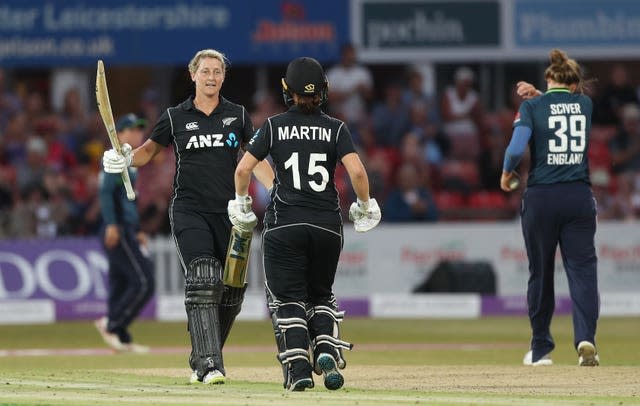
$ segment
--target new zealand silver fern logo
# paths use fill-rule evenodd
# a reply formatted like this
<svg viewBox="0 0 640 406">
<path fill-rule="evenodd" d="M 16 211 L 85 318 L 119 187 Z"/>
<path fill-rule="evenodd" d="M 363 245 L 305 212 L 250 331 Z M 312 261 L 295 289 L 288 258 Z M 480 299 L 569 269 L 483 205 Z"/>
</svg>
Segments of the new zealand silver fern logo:
<svg viewBox="0 0 640 406">
<path fill-rule="evenodd" d="M 236 117 L 227 117 L 222 119 L 223 126 L 228 126 L 234 121 L 238 118 Z"/>
<path fill-rule="evenodd" d="M 229 134 L 227 139 L 226 142 L 229 147 L 233 147 L 234 148 L 238 146 L 239 144 L 239 143 L 234 132 L 233 134 L 233 132 Z"/>
</svg>

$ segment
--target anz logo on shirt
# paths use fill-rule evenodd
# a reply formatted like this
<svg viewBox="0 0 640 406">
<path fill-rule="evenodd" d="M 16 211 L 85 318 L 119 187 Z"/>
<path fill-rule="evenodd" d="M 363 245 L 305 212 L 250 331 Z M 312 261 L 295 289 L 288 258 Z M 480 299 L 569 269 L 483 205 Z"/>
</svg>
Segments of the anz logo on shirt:
<svg viewBox="0 0 640 406">
<path fill-rule="evenodd" d="M 239 144 L 236 134 L 232 132 L 228 134 L 227 138 L 224 142 L 224 134 L 210 134 L 194 135 L 190 137 L 185 148 L 187 150 L 191 149 L 210 148 L 225 147 L 225 145 L 232 148 L 237 148 Z"/>
</svg>

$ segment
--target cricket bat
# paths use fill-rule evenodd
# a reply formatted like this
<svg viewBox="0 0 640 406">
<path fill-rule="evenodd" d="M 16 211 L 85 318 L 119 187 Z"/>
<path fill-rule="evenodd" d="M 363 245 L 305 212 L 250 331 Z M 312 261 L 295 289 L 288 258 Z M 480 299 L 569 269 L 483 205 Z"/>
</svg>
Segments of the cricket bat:
<svg viewBox="0 0 640 406">
<path fill-rule="evenodd" d="M 112 112 L 108 91 L 103 61 L 98 59 L 96 78 L 96 98 L 99 111 L 106 129 L 113 149 L 122 155 L 121 145 L 116 133 L 115 124 Z M 131 201 L 135 200 L 135 192 L 133 189 L 127 168 L 121 174 L 123 182 L 125 187 L 127 198 Z"/>
<path fill-rule="evenodd" d="M 225 263 L 223 278 L 224 285 L 240 288 L 244 287 L 246 280 L 246 274 L 251 243 L 253 232 L 240 232 L 236 226 L 232 227 Z"/>
</svg>

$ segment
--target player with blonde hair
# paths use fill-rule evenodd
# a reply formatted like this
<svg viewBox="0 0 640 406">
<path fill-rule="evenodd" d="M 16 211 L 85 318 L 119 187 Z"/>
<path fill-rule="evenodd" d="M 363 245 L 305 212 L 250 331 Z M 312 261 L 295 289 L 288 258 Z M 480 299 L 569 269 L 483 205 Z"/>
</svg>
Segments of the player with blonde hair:
<svg viewBox="0 0 640 406">
<path fill-rule="evenodd" d="M 232 226 L 226 214 L 228 201 L 234 197 L 234 174 L 238 159 L 238 152 L 251 138 L 254 128 L 245 107 L 227 100 L 220 94 L 227 72 L 226 58 L 218 50 L 206 49 L 196 53 L 188 65 L 191 78 L 195 86 L 195 95 L 178 105 L 167 109 L 155 125 L 149 139 L 141 146 L 123 155 L 111 150 L 104 153 L 103 164 L 106 172 L 119 173 L 131 166 L 145 166 L 162 148 L 172 145 L 176 156 L 176 170 L 173 182 L 174 190 L 169 209 L 171 228 L 185 278 L 185 302 L 192 347 L 189 363 L 193 371 L 191 382 L 224 383 L 225 377 L 222 348 L 237 315 L 240 311 L 246 287 L 231 287 L 223 284 L 223 268 Z M 254 172 L 259 181 L 268 189 L 272 186 L 274 174 L 268 163 L 262 163 Z"/>
</svg>

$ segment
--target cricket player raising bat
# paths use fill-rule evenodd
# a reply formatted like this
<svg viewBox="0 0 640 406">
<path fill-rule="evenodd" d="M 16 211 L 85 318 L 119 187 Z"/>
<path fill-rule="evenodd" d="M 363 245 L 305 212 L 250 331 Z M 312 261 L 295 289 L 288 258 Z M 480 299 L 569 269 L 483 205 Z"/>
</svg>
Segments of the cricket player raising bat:
<svg viewBox="0 0 640 406">
<path fill-rule="evenodd" d="M 239 149 L 252 138 L 253 126 L 245 107 L 228 101 L 220 93 L 225 79 L 227 62 L 223 54 L 215 50 L 205 49 L 196 53 L 188 67 L 195 89 L 195 95 L 176 106 L 166 109 L 154 127 L 150 138 L 141 146 L 133 150 L 123 147 L 123 154 L 112 150 L 105 153 L 103 162 L 105 172 L 120 173 L 128 166 L 144 166 L 163 148 L 172 145 L 176 156 L 176 174 L 173 181 L 174 189 L 169 211 L 172 233 L 185 278 L 185 303 L 192 348 L 189 363 L 192 370 L 191 382 L 209 384 L 224 383 L 225 377 L 222 348 L 243 302 L 246 286 L 226 286 L 223 281 L 223 265 L 226 259 L 232 225 L 227 215 L 227 201 L 234 199 L 234 172 L 237 165 Z M 267 162 L 256 167 L 255 175 L 266 188 L 272 188 L 274 173 Z M 250 231 L 258 220 L 244 222 L 246 226 L 241 232 Z"/>
</svg>

